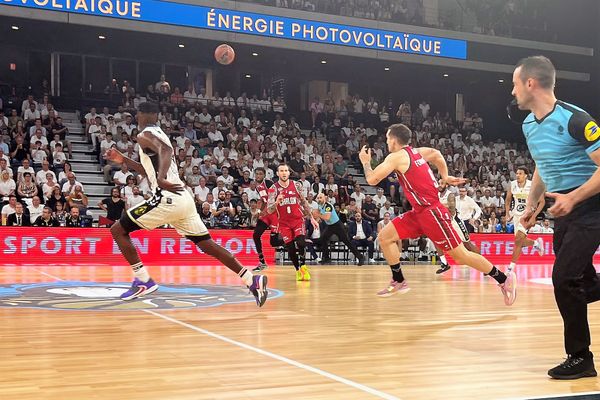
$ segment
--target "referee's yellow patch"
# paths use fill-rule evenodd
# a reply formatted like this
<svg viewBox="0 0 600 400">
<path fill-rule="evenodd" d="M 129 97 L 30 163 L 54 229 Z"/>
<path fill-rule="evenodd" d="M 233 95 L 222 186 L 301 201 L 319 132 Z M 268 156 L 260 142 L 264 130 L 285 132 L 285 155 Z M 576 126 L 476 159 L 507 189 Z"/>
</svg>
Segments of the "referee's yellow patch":
<svg viewBox="0 0 600 400">
<path fill-rule="evenodd" d="M 585 128 L 585 137 L 587 141 L 591 142 L 596 141 L 599 137 L 600 139 L 600 129 L 595 121 L 589 121 Z"/>
</svg>

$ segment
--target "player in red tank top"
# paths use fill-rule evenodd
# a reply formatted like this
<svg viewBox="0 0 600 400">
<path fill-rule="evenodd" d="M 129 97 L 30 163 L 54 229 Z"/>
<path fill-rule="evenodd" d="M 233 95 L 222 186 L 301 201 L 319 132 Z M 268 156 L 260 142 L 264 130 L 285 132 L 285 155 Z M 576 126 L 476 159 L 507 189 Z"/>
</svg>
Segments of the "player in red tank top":
<svg viewBox="0 0 600 400">
<path fill-rule="evenodd" d="M 277 213 L 269 214 L 267 211 L 267 206 L 269 195 L 276 192 L 273 182 L 266 180 L 266 172 L 264 168 L 260 167 L 255 169 L 255 179 L 258 184 L 256 188 L 260 196 L 260 205 L 261 213 L 258 221 L 253 233 L 253 238 L 259 258 L 259 262 L 257 267 L 252 271 L 260 271 L 268 267 L 267 266 L 262 249 L 262 236 L 267 229 L 271 229 L 271 243 L 275 248 L 276 243 L 277 229 Z"/>
<path fill-rule="evenodd" d="M 516 297 L 516 278 L 514 273 L 504 274 L 483 257 L 466 249 L 451 224 L 451 218 L 447 209 L 440 203 L 437 189 L 438 183 L 428 163 L 435 165 L 443 181 L 451 185 L 463 184 L 465 180 L 448 175 L 448 169 L 444 158 L 438 150 L 430 148 L 412 148 L 408 145 L 411 138 L 411 130 L 401 123 L 390 126 L 386 134 L 388 148 L 390 153 L 374 171 L 371 167 L 371 151 L 365 146 L 358 155 L 363 165 L 367 182 L 371 185 L 376 185 L 391 173 L 396 171 L 407 198 L 414 209 L 397 217 L 380 232 L 378 239 L 383 253 L 391 268 L 393 278 L 388 287 L 377 294 L 383 298 L 398 293 L 405 293 L 410 290 L 400 268 L 400 248 L 402 239 L 418 238 L 423 235 L 428 236 L 438 248 L 442 249 L 458 263 L 470 266 L 494 278 L 498 283 L 504 296 L 505 304 L 512 305 Z"/>
<path fill-rule="evenodd" d="M 301 187 L 299 183 L 289 179 L 289 167 L 285 164 L 278 165 L 277 174 L 279 179 L 275 184 L 276 192 L 269 199 L 268 208 L 268 212 L 277 214 L 278 222 L 278 231 L 282 237 L 291 260 L 296 270 L 296 274 L 297 280 L 310 280 L 310 272 L 305 264 L 306 252 L 305 234 L 306 236 L 305 217 L 311 215 L 311 222 L 315 225 L 317 224 L 310 212 L 310 207 L 303 195 Z"/>
</svg>

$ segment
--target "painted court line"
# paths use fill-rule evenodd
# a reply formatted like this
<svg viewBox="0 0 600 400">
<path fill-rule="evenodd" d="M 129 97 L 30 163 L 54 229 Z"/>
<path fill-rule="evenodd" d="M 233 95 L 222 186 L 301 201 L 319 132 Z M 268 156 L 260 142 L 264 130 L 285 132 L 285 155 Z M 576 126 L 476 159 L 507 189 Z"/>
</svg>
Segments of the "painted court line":
<svg viewBox="0 0 600 400">
<path fill-rule="evenodd" d="M 167 316 L 150 310 L 141 310 L 144 312 L 155 316 L 205 335 L 262 355 L 319 375 L 370 394 L 381 399 L 392 400 L 400 400 L 399 398 L 390 394 L 383 392 L 353 381 L 314 367 L 301 363 L 283 356 L 278 355 L 244 343 L 236 341 L 226 337 Z"/>
<path fill-rule="evenodd" d="M 47 273 L 36 268 L 31 268 L 34 270 L 46 276 L 56 280 L 59 281 L 64 281 L 64 280 L 58 277 Z"/>
</svg>

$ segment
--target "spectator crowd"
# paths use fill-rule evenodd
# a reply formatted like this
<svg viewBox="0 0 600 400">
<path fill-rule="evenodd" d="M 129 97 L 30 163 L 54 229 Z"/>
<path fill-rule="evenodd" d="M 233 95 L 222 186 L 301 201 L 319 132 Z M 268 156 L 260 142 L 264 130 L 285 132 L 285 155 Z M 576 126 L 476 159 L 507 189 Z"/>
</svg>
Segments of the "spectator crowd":
<svg viewBox="0 0 600 400">
<path fill-rule="evenodd" d="M 285 161 L 291 168 L 291 178 L 299 181 L 311 206 L 316 207 L 315 196 L 322 192 L 336 209 L 344 223 L 356 222 L 356 215 L 370 226 L 374 240 L 378 231 L 393 218 L 411 208 L 392 173 L 374 192 L 366 193 L 360 183 L 362 172 L 357 155 L 363 145 L 373 148 L 373 168 L 386 157 L 385 126 L 401 121 L 413 130 L 412 145 L 437 148 L 444 156 L 452 174 L 469 179 L 462 189 L 453 188 L 458 198 L 471 197 L 481 211 L 461 216 L 474 232 L 511 232 L 512 226 L 505 213 L 504 200 L 517 166 L 534 167 L 525 145 L 486 138 L 484 120 L 478 113 L 467 113 L 458 121 L 448 112 L 433 110 L 425 99 L 419 103 L 364 98 L 359 94 L 336 100 L 330 93 L 323 99 L 316 97 L 310 102 L 307 129 L 302 130 L 294 115 L 288 112 L 283 99 L 244 93 L 234 97 L 230 92 L 207 94 L 205 89 L 171 87 L 165 76 L 140 94 L 126 81 L 120 86 L 114 79 L 105 90 L 120 98 L 120 105 L 113 109 L 101 106 L 91 108 L 82 118 L 85 135 L 96 151 L 106 182 L 115 186 L 110 195 L 96 205 L 107 213 L 99 225 L 108 225 L 117 220 L 125 209 L 140 203 L 149 196 L 148 178 L 128 170 L 127 166 L 107 163 L 101 155 L 112 146 L 134 160 L 139 160 L 137 141 L 136 106 L 142 101 L 154 101 L 160 104 L 159 125 L 171 139 L 180 176 L 196 199 L 198 212 L 208 227 L 214 228 L 255 227 L 261 205 L 253 172 L 259 167 L 265 168 L 268 180 L 276 180 L 276 166 Z M 30 96 L 22 104 L 21 110 L 10 110 L 10 118 L 0 114 L 4 146 L 0 146 L 0 193 L 5 202 L 1 213 L 5 224 L 20 202 L 32 225 L 47 206 L 51 214 L 76 212 L 79 219 L 86 217 L 89 201 L 68 160 L 73 150 L 66 136 L 68 131 L 46 95 L 39 103 Z M 67 225 L 65 218 L 55 216 L 59 224 Z M 551 228 L 542 222 L 538 229 Z"/>
</svg>

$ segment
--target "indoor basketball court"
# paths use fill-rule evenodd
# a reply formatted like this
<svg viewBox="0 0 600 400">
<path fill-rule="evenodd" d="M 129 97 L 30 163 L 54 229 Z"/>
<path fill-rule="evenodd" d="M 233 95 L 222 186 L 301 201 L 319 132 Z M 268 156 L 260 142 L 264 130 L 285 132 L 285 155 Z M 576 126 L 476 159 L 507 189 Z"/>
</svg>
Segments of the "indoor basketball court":
<svg viewBox="0 0 600 400">
<path fill-rule="evenodd" d="M 55 266 L 1 267 L 2 355 L 0 382 L 3 400 L 54 399 L 283 399 L 538 399 L 590 393 L 590 399 L 600 395 L 599 383 L 593 378 L 564 383 L 550 380 L 544 372 L 555 362 L 561 343 L 562 323 L 554 302 L 551 281 L 551 265 L 520 266 L 518 298 L 513 307 L 506 307 L 496 284 L 470 268 L 454 267 L 442 277 L 434 274 L 436 266 L 420 265 L 404 268 L 412 290 L 406 294 L 382 299 L 374 294 L 387 283 L 389 271 L 386 266 L 333 266 L 313 267 L 311 282 L 296 282 L 291 267 L 272 267 L 265 271 L 271 288 L 269 301 L 260 310 L 233 274 L 223 268 L 175 267 L 150 268 L 161 289 L 154 294 L 126 303 L 115 297 L 129 286 L 130 272 L 127 267 Z M 594 304 L 589 309 L 592 332 L 596 330 L 600 313 Z"/>
</svg>

